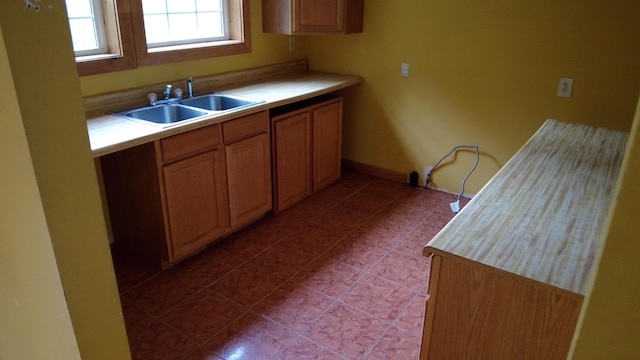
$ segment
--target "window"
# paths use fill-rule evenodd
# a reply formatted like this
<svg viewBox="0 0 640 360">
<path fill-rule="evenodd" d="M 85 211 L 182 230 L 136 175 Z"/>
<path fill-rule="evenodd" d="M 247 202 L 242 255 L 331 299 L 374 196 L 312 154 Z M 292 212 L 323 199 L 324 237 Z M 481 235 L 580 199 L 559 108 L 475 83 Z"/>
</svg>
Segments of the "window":
<svg viewBox="0 0 640 360">
<path fill-rule="evenodd" d="M 107 51 L 106 41 L 104 32 L 103 19 L 101 7 L 99 0 L 66 0 L 66 4 L 67 8 L 74 51 L 77 56 L 83 56 L 101 54 L 105 54 Z"/>
<path fill-rule="evenodd" d="M 66 0 L 67 9 L 76 61 L 81 76 L 129 69 L 141 66 L 199 59 L 251 52 L 249 9 L 249 0 Z"/>
<path fill-rule="evenodd" d="M 229 40 L 226 5 L 228 1 L 218 0 L 142 0 L 146 40 L 149 48 L 192 43 L 225 40 Z"/>
</svg>

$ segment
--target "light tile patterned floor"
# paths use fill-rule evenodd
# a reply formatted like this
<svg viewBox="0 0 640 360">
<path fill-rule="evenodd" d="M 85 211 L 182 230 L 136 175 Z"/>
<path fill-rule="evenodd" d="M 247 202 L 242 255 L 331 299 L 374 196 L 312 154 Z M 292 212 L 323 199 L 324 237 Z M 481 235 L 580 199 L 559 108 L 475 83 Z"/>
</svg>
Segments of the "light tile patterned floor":
<svg viewBox="0 0 640 360">
<path fill-rule="evenodd" d="M 114 262 L 133 359 L 210 359 L 214 360 L 301 359 L 418 359 L 429 269 L 428 259 L 422 256 L 422 248 L 453 216 L 448 205 L 456 196 L 416 188 L 348 171 L 340 181 L 283 213 L 266 217 L 250 227 L 221 241 L 171 269 L 161 273 L 149 270 L 113 247 Z"/>
</svg>

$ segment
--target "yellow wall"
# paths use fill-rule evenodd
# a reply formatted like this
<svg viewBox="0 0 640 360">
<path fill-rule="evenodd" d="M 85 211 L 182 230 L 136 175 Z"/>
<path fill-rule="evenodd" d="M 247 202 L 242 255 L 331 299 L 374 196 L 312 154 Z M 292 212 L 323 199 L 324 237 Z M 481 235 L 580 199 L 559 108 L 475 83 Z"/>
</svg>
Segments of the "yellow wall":
<svg viewBox="0 0 640 360">
<path fill-rule="evenodd" d="M 79 353 L 52 248 L 32 165 L 9 66 L 1 29 L 0 30 L 0 120 L 0 184 L 0 278 L 0 352 L 0 359 L 80 359 Z"/>
<path fill-rule="evenodd" d="M 431 165 L 454 145 L 462 143 L 478 144 L 483 152 L 480 167 L 469 182 L 468 193 L 475 193 L 547 118 L 586 123 L 617 129 L 629 129 L 640 86 L 640 3 L 636 1 L 594 1 L 544 0 L 533 2 L 453 0 L 445 2 L 410 0 L 367 0 L 365 6 L 365 33 L 346 36 L 298 37 L 299 50 L 289 53 L 287 36 L 261 34 L 261 0 L 251 0 L 253 53 L 231 57 L 148 67 L 118 73 L 77 78 L 62 0 L 44 0 L 38 13 L 24 9 L 23 1 L 0 2 L 0 19 L 13 78 L 55 258 L 41 245 L 25 245 L 27 250 L 40 251 L 46 267 L 56 260 L 81 355 L 88 359 L 123 359 L 129 356 L 101 210 L 100 199 L 86 134 L 81 97 L 123 89 L 275 63 L 307 57 L 313 69 L 363 75 L 366 83 L 343 92 L 347 98 L 345 118 L 344 156 L 352 160 L 404 172 Z M 599 274 L 582 330 L 584 342 L 578 342 L 576 357 L 586 356 L 592 344 L 606 348 L 611 337 L 596 338 L 600 331 L 632 331 L 632 325 L 618 319 L 626 313 L 637 319 L 636 313 L 626 308 L 637 304 L 625 292 L 625 285 L 607 285 L 620 271 L 637 296 L 637 282 L 627 280 L 638 272 L 625 254 L 638 255 L 624 238 L 638 232 L 632 225 L 627 232 L 621 222 L 638 208 L 621 201 L 615 214 Z M 436 185 L 456 192 L 472 161 L 472 154 L 464 154 L 435 174 Z M 575 77 L 574 98 L 566 99 L 554 96 L 560 76 Z M 640 153 L 634 148 L 625 180 L 638 181 L 636 160 Z M 603 294 L 620 297 L 621 310 L 611 313 Z M 10 277 L 9 291 L 18 290 L 28 280 L 17 274 Z M 399 77 L 401 62 L 411 63 L 410 78 Z M 34 285 L 43 286 L 56 279 L 43 280 L 34 268 Z M 61 346 L 73 358 L 73 345 L 66 339 Z M 638 346 L 622 336 L 616 346 Z M 33 338 L 33 343 L 46 348 L 53 343 Z M 50 323 L 64 327 L 64 313 Z M 58 297 L 56 286 L 42 288 Z M 25 206 L 34 206 L 35 198 L 25 199 Z M 25 183 L 24 194 L 36 192 Z M 0 275 L 7 274 L 3 258 Z M 0 311 L 9 311 L 3 300 Z M 9 81 L 1 71 L 3 85 Z M 69 331 L 61 331 L 60 337 L 66 337 Z"/>
<path fill-rule="evenodd" d="M 23 1 L 0 1 L 0 22 L 16 93 L 53 249 L 80 353 L 83 359 L 128 359 L 129 351 L 109 248 L 94 164 L 90 153 L 80 86 L 72 51 L 64 0 L 40 1 L 41 11 L 27 10 Z M 17 276 L 15 280 L 47 287 L 49 282 L 35 268 L 28 280 Z M 17 358 L 22 359 L 49 358 L 50 356 Z M 54 259 L 44 255 L 46 262 L 51 263 Z M 3 205 L 13 205 L 7 200 L 2 198 Z M 41 251 L 35 243 L 32 251 Z M 50 328 L 52 333 L 59 330 Z M 1 276 L 8 275 L 3 271 Z"/>
<path fill-rule="evenodd" d="M 640 209 L 640 193 L 637 189 L 640 178 L 640 103 L 639 101 L 622 169 L 616 192 L 616 200 L 610 213 L 610 224 L 594 283 L 582 321 L 582 326 L 574 350 L 574 359 L 640 359 L 640 274 L 640 225 L 637 220 Z"/>
<path fill-rule="evenodd" d="M 215 74 L 285 62 L 304 58 L 304 47 L 305 39 L 301 37 L 296 38 L 296 51 L 289 51 L 289 41 L 287 36 L 262 33 L 261 0 L 251 0 L 250 4 L 252 47 L 252 53 L 233 56 L 161 65 L 141 67 L 136 69 L 114 73 L 81 77 L 81 86 L 83 95 L 88 96 L 147 85 L 172 81 L 183 81 L 190 77 L 195 77 L 194 92 L 198 95 L 197 77 L 201 76 Z M 158 92 L 164 90 L 159 87 Z M 185 89 L 186 84 L 181 88 Z"/>
<path fill-rule="evenodd" d="M 547 118 L 591 124 L 616 129 L 629 130 L 640 87 L 640 2 L 627 0 L 601 1 L 546 0 L 532 1 L 492 0 L 484 1 L 462 0 L 445 1 L 425 0 L 367 0 L 365 4 L 364 33 L 344 37 L 330 36 L 306 38 L 306 49 L 311 69 L 363 75 L 365 82 L 360 88 L 346 92 L 343 155 L 349 159 L 406 173 L 432 165 L 456 144 L 478 144 L 483 155 L 478 168 L 469 180 L 467 192 L 476 193 Z M 433 173 L 436 186 L 454 192 L 460 191 L 460 183 L 474 161 L 473 153 L 462 153 L 453 164 Z M 569 99 L 556 97 L 559 77 L 575 77 L 573 97 Z M 401 62 L 410 62 L 410 77 L 400 78 Z"/>
</svg>

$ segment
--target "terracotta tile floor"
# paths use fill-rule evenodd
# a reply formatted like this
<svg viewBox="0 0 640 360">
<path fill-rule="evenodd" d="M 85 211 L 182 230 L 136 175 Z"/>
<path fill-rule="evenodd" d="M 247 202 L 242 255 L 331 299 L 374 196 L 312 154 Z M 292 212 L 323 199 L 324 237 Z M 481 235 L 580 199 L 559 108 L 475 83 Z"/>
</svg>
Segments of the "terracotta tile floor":
<svg viewBox="0 0 640 360">
<path fill-rule="evenodd" d="M 217 360 L 264 359 L 418 359 L 429 270 L 428 259 L 422 256 L 422 248 L 453 216 L 448 205 L 456 196 L 429 190 L 418 189 L 368 176 L 349 172 L 337 183 L 281 214 L 266 217 L 244 230 L 218 242 L 193 257 L 162 273 L 147 269 L 113 247 L 113 255 L 131 352 L 134 359 L 213 359 Z"/>
</svg>

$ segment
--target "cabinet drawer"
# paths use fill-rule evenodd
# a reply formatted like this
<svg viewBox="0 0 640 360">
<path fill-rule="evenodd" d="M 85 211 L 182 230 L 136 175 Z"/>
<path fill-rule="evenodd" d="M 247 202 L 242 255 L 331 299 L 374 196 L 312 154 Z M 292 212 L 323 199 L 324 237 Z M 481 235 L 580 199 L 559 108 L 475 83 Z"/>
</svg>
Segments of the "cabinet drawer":
<svg viewBox="0 0 640 360">
<path fill-rule="evenodd" d="M 250 115 L 226 122 L 222 124 L 224 142 L 229 143 L 258 134 L 262 133 L 267 131 L 269 126 L 269 119 L 267 111 L 262 112 Z"/>
<path fill-rule="evenodd" d="M 160 140 L 162 156 L 163 162 L 167 163 L 201 153 L 201 152 L 215 148 L 221 143 L 220 126 L 216 124 L 169 137 Z"/>
</svg>

